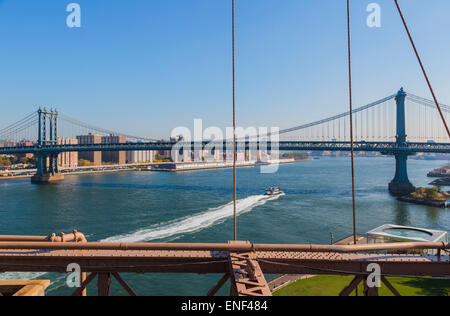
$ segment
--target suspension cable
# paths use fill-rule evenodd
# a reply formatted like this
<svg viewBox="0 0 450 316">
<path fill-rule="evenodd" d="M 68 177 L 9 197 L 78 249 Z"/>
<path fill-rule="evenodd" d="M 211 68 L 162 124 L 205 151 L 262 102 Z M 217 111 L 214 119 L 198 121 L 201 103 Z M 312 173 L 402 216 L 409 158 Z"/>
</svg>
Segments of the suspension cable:
<svg viewBox="0 0 450 316">
<path fill-rule="evenodd" d="M 356 220 L 356 206 L 355 183 L 355 178 L 354 155 L 354 150 L 353 127 L 353 106 L 352 83 L 352 75 L 351 52 L 351 36 L 350 13 L 350 0 L 347 0 L 347 26 L 348 48 L 348 61 L 349 83 L 349 90 L 350 122 L 350 131 L 351 153 L 351 162 L 352 184 L 352 194 L 353 216 L 353 226 L 354 244 L 357 245 Z"/>
<path fill-rule="evenodd" d="M 8 138 L 14 135 L 24 131 L 32 126 L 37 124 L 39 120 L 35 119 L 16 127 L 14 130 L 10 130 L 6 132 L 0 134 L 0 139 L 5 137 Z M 16 141 L 18 140 L 17 138 Z"/>
<path fill-rule="evenodd" d="M 94 126 L 88 124 L 72 118 L 63 114 L 60 113 L 59 116 L 60 119 L 75 125 L 81 127 L 105 134 L 113 134 L 118 135 L 137 140 L 147 141 L 151 142 L 155 142 L 158 140 L 149 138 L 130 135 L 125 134 L 114 131 L 109 130 Z"/>
<path fill-rule="evenodd" d="M 28 122 L 33 119 L 35 119 L 35 113 L 33 113 L 31 114 L 17 122 L 8 126 L 4 128 L 0 129 L 0 133 L 2 133 L 13 129 L 20 125 L 26 124 Z"/>
<path fill-rule="evenodd" d="M 232 63 L 233 97 L 233 198 L 234 220 L 234 240 L 237 240 L 237 204 L 236 173 L 237 154 L 236 141 L 236 79 L 236 74 L 235 51 L 235 0 L 232 0 Z"/>
<path fill-rule="evenodd" d="M 18 127 L 14 130 L 8 131 L 10 132 L 2 133 L 1 135 L 2 137 L 7 136 L 11 136 L 11 135 L 19 133 L 38 123 L 38 122 L 37 118 L 36 120 L 28 122 L 27 124 L 23 125 L 22 125 Z"/>
<path fill-rule="evenodd" d="M 410 93 L 407 93 L 407 94 L 406 98 L 411 101 L 416 103 L 417 104 L 426 106 L 435 109 L 435 105 L 434 101 L 426 99 Z M 450 112 L 450 106 L 441 103 L 439 104 L 444 113 L 445 112 Z"/>
<path fill-rule="evenodd" d="M 411 34 L 402 11 L 399 5 L 398 0 L 394 0 L 400 16 L 408 36 L 416 56 L 429 88 L 436 106 L 438 110 L 443 123 L 449 137 L 450 139 L 450 131 L 444 116 L 441 109 L 440 105 L 435 94 L 428 76 L 417 49 L 414 41 Z"/>
</svg>

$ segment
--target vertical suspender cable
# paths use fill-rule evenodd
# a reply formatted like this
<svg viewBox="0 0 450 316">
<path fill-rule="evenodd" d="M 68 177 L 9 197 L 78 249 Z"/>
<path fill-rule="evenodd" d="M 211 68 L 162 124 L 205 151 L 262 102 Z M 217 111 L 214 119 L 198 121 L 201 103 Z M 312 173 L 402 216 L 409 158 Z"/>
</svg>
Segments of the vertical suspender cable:
<svg viewBox="0 0 450 316">
<path fill-rule="evenodd" d="M 352 87 L 352 76 L 351 53 L 351 39 L 350 16 L 350 0 L 347 0 L 347 25 L 348 47 L 348 60 L 349 82 L 349 93 L 350 115 L 350 131 L 351 153 L 351 162 L 352 184 L 352 192 L 353 214 L 353 228 L 354 244 L 358 243 L 357 242 L 356 223 L 356 206 L 355 183 L 355 178 L 354 155 L 354 151 L 353 128 L 353 110 Z"/>
<path fill-rule="evenodd" d="M 234 226 L 234 240 L 237 240 L 237 205 L 236 172 L 237 153 L 236 142 L 236 81 L 235 52 L 235 0 L 232 0 L 232 65 L 233 71 L 232 69 L 233 85 L 233 192 Z"/>
<path fill-rule="evenodd" d="M 433 89 L 430 81 L 417 49 L 409 29 L 404 16 L 398 2 L 398 0 L 394 0 L 399 13 L 406 31 L 414 51 L 427 83 L 431 93 L 434 101 L 438 110 L 443 123 L 449 137 L 450 139 L 450 131 L 442 111 L 436 96 Z"/>
</svg>

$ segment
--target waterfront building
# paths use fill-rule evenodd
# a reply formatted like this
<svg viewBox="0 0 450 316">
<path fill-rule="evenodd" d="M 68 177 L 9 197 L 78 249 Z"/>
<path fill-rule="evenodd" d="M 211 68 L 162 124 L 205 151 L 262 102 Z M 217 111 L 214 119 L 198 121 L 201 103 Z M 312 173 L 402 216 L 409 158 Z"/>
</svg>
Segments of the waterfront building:
<svg viewBox="0 0 450 316">
<path fill-rule="evenodd" d="M 245 151 L 238 151 L 237 154 L 237 161 L 241 162 L 244 161 L 245 161 Z"/>
<path fill-rule="evenodd" d="M 159 150 L 158 153 L 161 156 L 167 157 L 171 157 L 171 151 L 169 150 Z"/>
<path fill-rule="evenodd" d="M 102 153 L 101 151 L 97 151 L 95 152 L 80 152 L 79 155 L 79 159 L 81 159 L 89 161 L 95 166 L 100 166 L 102 163 Z M 90 134 L 86 135 L 77 136 L 78 143 L 81 145 L 88 144 L 101 144 L 102 142 L 102 137 L 93 133 L 88 133 Z"/>
<path fill-rule="evenodd" d="M 227 150 L 224 155 L 224 158 L 226 162 L 232 162 L 233 160 L 233 151 L 231 150 Z"/>
<path fill-rule="evenodd" d="M 155 152 L 153 151 L 128 151 L 127 154 L 127 163 L 131 164 L 136 163 L 152 163 L 154 160 Z"/>
<path fill-rule="evenodd" d="M 247 150 L 246 148 L 245 153 L 245 160 L 247 161 L 251 161 L 252 159 L 252 152 L 251 150 Z"/>
<path fill-rule="evenodd" d="M 257 161 L 260 162 L 266 162 L 270 160 L 270 157 L 267 151 L 265 150 L 258 150 L 256 156 L 257 154 Z"/>
<path fill-rule="evenodd" d="M 102 152 L 102 161 L 108 163 L 116 164 L 123 165 L 121 164 L 126 164 L 127 160 L 127 155 L 126 151 L 104 151 L 106 152 Z M 101 143 L 104 144 L 118 144 L 125 143 L 127 139 L 123 136 L 119 136 L 112 134 L 108 136 L 103 136 L 101 139 Z"/>
<path fill-rule="evenodd" d="M 246 155 L 245 151 L 238 151 L 236 154 L 236 161 L 239 162 L 245 161 Z M 227 151 L 224 156 L 226 162 L 230 162 L 233 161 L 233 151 Z"/>
<path fill-rule="evenodd" d="M 78 152 L 64 152 L 59 154 L 58 159 L 58 167 L 66 169 L 67 168 L 77 168 L 78 166 L 78 160 L 79 156 Z M 58 137 L 57 144 L 60 145 L 75 145 L 79 144 L 77 139 L 73 139 Z"/>
<path fill-rule="evenodd" d="M 246 149 L 245 152 L 245 160 L 248 161 L 258 161 L 258 157 L 261 156 L 261 150 L 259 150 L 251 148 L 252 149 Z"/>
<path fill-rule="evenodd" d="M 215 162 L 222 161 L 222 159 L 223 155 L 221 153 L 222 151 L 215 148 L 211 149 L 213 150 L 203 150 L 203 160 L 206 162 Z"/>
<path fill-rule="evenodd" d="M 203 149 L 194 149 L 193 152 L 193 162 L 203 162 L 204 153 Z"/>
<path fill-rule="evenodd" d="M 192 156 L 193 152 L 190 150 L 186 150 L 180 149 L 177 153 L 175 150 L 172 154 L 171 152 L 171 161 L 175 163 L 188 162 L 192 162 Z"/>
</svg>

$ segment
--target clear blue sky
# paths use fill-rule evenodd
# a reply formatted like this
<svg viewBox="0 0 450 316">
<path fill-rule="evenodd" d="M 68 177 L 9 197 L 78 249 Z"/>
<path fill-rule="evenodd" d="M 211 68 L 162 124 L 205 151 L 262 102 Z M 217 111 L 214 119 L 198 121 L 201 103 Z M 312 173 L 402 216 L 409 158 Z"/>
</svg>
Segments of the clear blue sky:
<svg viewBox="0 0 450 316">
<path fill-rule="evenodd" d="M 99 126 L 138 135 L 156 137 L 167 136 L 175 126 L 191 126 L 193 118 L 203 118 L 206 125 L 227 126 L 231 125 L 231 0 L 19 0 L 2 0 L 0 4 L 0 102 L 1 106 L 0 127 L 13 122 L 43 105 L 53 106 L 68 115 Z M 242 126 L 270 126 L 289 127 L 346 111 L 348 106 L 346 59 L 346 0 L 237 0 L 238 124 Z M 352 6 L 355 104 L 361 105 L 396 92 L 402 85 L 408 91 L 425 97 L 429 95 L 392 0 L 354 0 Z M 450 105 L 450 35 L 450 0 L 400 0 L 440 101 Z M 382 29 L 373 29 L 366 27 L 366 5 L 376 1 L 382 6 Z M 69 29 L 66 25 L 66 6 L 71 2 L 80 3 L 82 10 L 82 29 Z"/>
</svg>

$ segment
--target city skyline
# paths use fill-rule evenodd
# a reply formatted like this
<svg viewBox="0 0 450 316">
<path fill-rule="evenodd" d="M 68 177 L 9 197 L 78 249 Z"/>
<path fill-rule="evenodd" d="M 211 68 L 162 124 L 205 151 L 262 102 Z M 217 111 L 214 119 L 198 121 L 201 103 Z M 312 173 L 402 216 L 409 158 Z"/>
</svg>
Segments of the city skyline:
<svg viewBox="0 0 450 316">
<path fill-rule="evenodd" d="M 29 1 L 29 10 L 23 11 L 22 5 L 6 0 L 0 4 L 0 34 L 7 49 L 1 51 L 3 75 L 0 82 L 6 91 L 0 97 L 5 109 L 0 119 L 0 127 L 20 118 L 16 114 L 32 112 L 39 106 L 54 107 L 75 117 L 87 117 L 86 121 L 138 135 L 166 139 L 174 127 L 191 126 L 194 118 L 202 118 L 208 126 L 231 126 L 231 35 L 229 19 L 231 12 L 228 1 L 133 1 L 122 4 L 99 1 L 78 1 L 82 11 L 82 28 L 70 30 L 65 23 L 67 15 L 65 2 L 42 1 L 38 4 Z M 277 1 L 262 0 L 237 2 L 238 125 L 244 126 L 268 126 L 289 127 L 319 119 L 331 113 L 342 113 L 348 109 L 345 33 L 345 5 L 337 1 L 323 5 L 317 2 Z M 415 94 L 430 97 L 392 1 L 378 1 L 381 7 L 382 28 L 369 28 L 366 24 L 368 1 L 353 2 L 353 28 L 355 104 L 360 106 L 396 91 L 401 86 Z M 450 104 L 450 95 L 445 90 L 450 61 L 440 58 L 439 52 L 450 48 L 450 44 L 443 39 L 450 24 L 444 15 L 450 8 L 450 3 L 436 0 L 431 7 L 419 2 L 409 3 L 404 8 L 416 39 L 441 102 Z"/>
</svg>

